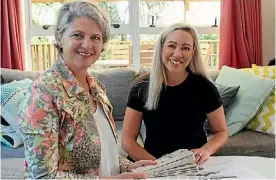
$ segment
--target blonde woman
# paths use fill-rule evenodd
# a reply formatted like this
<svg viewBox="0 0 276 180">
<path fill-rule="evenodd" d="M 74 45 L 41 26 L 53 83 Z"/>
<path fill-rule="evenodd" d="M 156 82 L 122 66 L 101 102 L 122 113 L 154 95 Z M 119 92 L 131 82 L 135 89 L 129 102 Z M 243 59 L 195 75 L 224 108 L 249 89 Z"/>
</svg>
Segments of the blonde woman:
<svg viewBox="0 0 276 180">
<path fill-rule="evenodd" d="M 166 154 L 174 151 L 178 149 L 188 149 L 194 152 L 196 163 L 200 165 L 211 155 L 217 151 L 227 140 L 227 127 L 221 98 L 215 86 L 207 79 L 201 55 L 198 37 L 194 28 L 187 24 L 178 23 L 165 28 L 161 33 L 157 41 L 150 75 L 143 78 L 133 86 L 130 92 L 124 119 L 122 138 L 122 148 L 132 159 L 137 160 L 145 159 L 154 160 Z M 141 125 L 143 119 L 146 127 L 146 136 L 144 148 L 139 145 L 136 141 Z M 207 142 L 207 138 L 202 126 L 207 117 L 214 136 Z"/>
</svg>

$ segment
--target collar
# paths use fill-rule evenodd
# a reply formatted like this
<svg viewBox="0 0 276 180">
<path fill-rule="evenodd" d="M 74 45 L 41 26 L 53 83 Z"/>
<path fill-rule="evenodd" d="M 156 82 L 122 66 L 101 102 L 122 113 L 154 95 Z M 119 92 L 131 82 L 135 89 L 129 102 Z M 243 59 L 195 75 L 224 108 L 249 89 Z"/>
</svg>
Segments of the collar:
<svg viewBox="0 0 276 180">
<path fill-rule="evenodd" d="M 76 79 L 69 67 L 63 59 L 58 59 L 56 63 L 54 64 L 53 69 L 57 75 L 58 74 L 60 78 L 61 76 L 61 80 L 65 90 L 67 93 L 69 97 L 75 96 L 75 95 L 86 92 L 81 86 L 77 80 Z M 93 78 L 87 73 L 87 75 L 86 76 L 88 84 L 91 90 L 95 92 L 95 83 Z"/>
</svg>

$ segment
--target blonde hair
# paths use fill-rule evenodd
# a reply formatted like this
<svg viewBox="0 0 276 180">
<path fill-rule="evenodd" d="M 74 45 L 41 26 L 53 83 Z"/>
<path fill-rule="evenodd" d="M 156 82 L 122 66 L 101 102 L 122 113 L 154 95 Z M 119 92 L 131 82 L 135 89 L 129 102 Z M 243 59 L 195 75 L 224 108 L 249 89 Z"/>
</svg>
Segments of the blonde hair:
<svg viewBox="0 0 276 180">
<path fill-rule="evenodd" d="M 145 107 L 148 110 L 153 110 L 157 109 L 161 91 L 162 89 L 162 84 L 167 81 L 166 80 L 164 69 L 164 66 L 162 60 L 162 49 L 168 35 L 172 32 L 176 30 L 182 30 L 190 33 L 194 41 L 194 54 L 192 59 L 187 68 L 192 72 L 192 73 L 201 75 L 207 78 L 202 57 L 199 41 L 198 35 L 196 31 L 193 27 L 188 24 L 184 23 L 177 23 L 163 29 L 163 30 L 159 36 L 156 43 L 154 52 L 153 57 L 152 65 L 150 74 L 148 92 Z"/>
<path fill-rule="evenodd" d="M 58 16 L 55 31 L 55 38 L 56 42 L 55 45 L 60 56 L 63 52 L 62 46 L 61 48 L 60 46 L 60 42 L 63 36 L 65 31 L 67 30 L 69 26 L 76 18 L 81 17 L 87 17 L 94 21 L 100 27 L 103 37 L 103 43 L 104 45 L 109 41 L 110 37 L 110 22 L 109 17 L 105 11 L 99 7 L 98 7 L 90 2 L 86 1 L 76 1 L 72 2 L 66 3 L 59 9 Z"/>
</svg>

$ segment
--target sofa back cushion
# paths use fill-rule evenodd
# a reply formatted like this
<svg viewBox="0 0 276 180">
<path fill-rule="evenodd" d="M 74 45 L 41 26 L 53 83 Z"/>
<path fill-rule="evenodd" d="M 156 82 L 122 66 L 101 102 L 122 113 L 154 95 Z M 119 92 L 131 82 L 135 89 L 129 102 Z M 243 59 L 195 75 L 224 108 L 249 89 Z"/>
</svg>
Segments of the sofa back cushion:
<svg viewBox="0 0 276 180">
<path fill-rule="evenodd" d="M 115 120 L 123 120 L 124 115 L 129 92 L 134 82 L 134 80 L 137 74 L 135 70 L 131 68 L 112 68 L 110 69 L 90 69 L 92 75 L 98 78 L 105 86 L 107 91 L 107 95 L 110 101 L 114 108 L 113 115 Z M 19 81 L 27 78 L 33 80 L 39 77 L 43 72 L 41 71 L 25 71 L 10 69 L 1 68 L 1 74 L 6 84 L 15 80 Z"/>
<path fill-rule="evenodd" d="M 41 71 L 24 71 L 12 69 L 1 68 L 1 74 L 3 77 L 5 83 L 7 83 L 11 82 L 15 80 L 19 81 L 27 78 L 33 80 L 34 80 L 40 76 L 43 72 Z"/>
<path fill-rule="evenodd" d="M 91 74 L 100 80 L 105 86 L 107 95 L 114 109 L 113 110 L 113 116 L 115 120 L 123 120 L 127 102 L 129 93 L 132 86 L 137 73 L 134 69 L 130 68 L 113 68 L 111 69 L 103 69 L 105 70 L 92 69 Z"/>
</svg>

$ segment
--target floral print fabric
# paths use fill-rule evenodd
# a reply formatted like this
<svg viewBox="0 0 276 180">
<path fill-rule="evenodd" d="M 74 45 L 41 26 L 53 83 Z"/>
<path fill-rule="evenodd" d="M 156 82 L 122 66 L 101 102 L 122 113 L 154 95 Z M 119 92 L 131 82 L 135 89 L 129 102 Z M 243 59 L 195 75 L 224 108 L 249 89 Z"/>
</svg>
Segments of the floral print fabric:
<svg viewBox="0 0 276 180">
<path fill-rule="evenodd" d="M 70 179 L 97 178 L 100 165 L 101 144 L 99 135 L 90 105 L 89 94 L 80 86 L 72 73 L 66 64 L 64 60 L 58 60 L 55 64 L 40 77 L 35 80 L 26 96 L 25 101 L 23 104 L 20 117 L 21 121 L 19 128 L 22 133 L 24 138 L 25 154 L 25 178 L 35 179 L 40 178 L 47 178 L 51 179 L 60 178 Z M 95 78 L 87 74 L 87 80 L 92 91 L 93 98 L 102 108 L 109 121 L 110 127 L 106 127 L 112 129 L 115 138 L 115 125 L 112 116 L 112 107 L 105 93 L 104 86 Z"/>
</svg>

